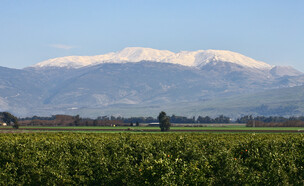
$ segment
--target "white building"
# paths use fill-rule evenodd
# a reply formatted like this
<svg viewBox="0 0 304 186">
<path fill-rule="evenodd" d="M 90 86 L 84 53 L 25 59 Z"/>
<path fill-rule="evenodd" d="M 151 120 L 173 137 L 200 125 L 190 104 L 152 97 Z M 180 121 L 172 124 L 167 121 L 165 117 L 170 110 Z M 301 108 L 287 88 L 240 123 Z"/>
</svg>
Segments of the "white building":
<svg viewBox="0 0 304 186">
<path fill-rule="evenodd" d="M 149 123 L 149 126 L 154 127 L 159 127 L 160 126 L 158 122 L 156 123 L 157 122 L 153 123 Z"/>
</svg>

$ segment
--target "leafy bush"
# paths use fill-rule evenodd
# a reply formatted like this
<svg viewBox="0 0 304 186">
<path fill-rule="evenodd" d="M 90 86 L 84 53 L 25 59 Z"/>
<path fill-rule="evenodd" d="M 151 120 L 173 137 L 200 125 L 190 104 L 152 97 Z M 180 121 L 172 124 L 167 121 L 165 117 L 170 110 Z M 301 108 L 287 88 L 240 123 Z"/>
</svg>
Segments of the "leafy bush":
<svg viewBox="0 0 304 186">
<path fill-rule="evenodd" d="M 144 184 L 157 185 L 233 185 L 237 184 L 268 185 L 304 185 L 304 135 L 278 134 L 177 134 L 172 133 L 160 134 L 89 134 L 67 133 L 33 133 L 31 134 L 0 134 L 0 185 L 7 185 L 111 185 L 115 184 L 124 185 L 140 185 Z"/>
</svg>

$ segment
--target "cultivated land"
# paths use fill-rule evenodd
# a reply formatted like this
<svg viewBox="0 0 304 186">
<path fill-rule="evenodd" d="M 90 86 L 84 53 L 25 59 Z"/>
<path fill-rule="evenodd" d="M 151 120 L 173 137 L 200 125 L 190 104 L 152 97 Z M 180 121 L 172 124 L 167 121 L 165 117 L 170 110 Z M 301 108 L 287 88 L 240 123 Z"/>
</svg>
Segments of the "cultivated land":
<svg viewBox="0 0 304 186">
<path fill-rule="evenodd" d="M 274 132 L 281 133 L 304 133 L 304 127 L 248 127 L 244 124 L 208 124 L 204 125 L 186 124 L 173 124 L 174 126 L 170 128 L 170 132 L 233 132 L 237 133 L 242 132 L 246 132 L 250 133 L 257 132 L 270 133 Z M 114 127 L 108 126 L 50 126 L 52 127 L 46 126 L 20 126 L 19 131 L 29 131 L 33 132 L 38 131 L 56 131 L 79 132 L 99 132 L 103 133 L 106 132 L 111 132 L 111 133 L 115 132 L 119 133 L 120 132 L 160 132 L 160 128 L 158 127 L 140 126 L 136 127 L 126 126 L 118 126 Z M 14 130 L 10 127 L 0 127 L 0 132 L 9 131 Z"/>
<path fill-rule="evenodd" d="M 304 185 L 304 180 L 304 139 L 303 134 L 222 134 L 190 133 L 163 133 L 159 134 L 147 133 L 99 134 L 85 133 L 42 133 L 0 134 L 0 185 L 144 185 L 248 185 Z"/>
</svg>

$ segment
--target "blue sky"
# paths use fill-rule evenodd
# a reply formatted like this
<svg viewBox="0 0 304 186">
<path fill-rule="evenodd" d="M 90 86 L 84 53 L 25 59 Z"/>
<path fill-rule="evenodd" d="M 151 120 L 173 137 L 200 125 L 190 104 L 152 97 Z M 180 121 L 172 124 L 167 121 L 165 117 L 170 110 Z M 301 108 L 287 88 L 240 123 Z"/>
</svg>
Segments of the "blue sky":
<svg viewBox="0 0 304 186">
<path fill-rule="evenodd" d="M 72 55 L 97 55 L 120 50 L 126 47 L 136 46 L 170 50 L 176 52 L 184 50 L 217 49 L 234 51 L 264 62 L 274 65 L 290 65 L 304 72 L 304 1 L 298 0 L 283 1 L 279 0 L 257 0 L 253 1 L 235 0 L 228 1 L 178 0 L 109 0 L 105 1 L 55 0 L 44 1 L 38 0 L 17 1 L 5 0 L 0 0 L 0 66 L 16 68 L 22 68 L 50 58 Z"/>
</svg>

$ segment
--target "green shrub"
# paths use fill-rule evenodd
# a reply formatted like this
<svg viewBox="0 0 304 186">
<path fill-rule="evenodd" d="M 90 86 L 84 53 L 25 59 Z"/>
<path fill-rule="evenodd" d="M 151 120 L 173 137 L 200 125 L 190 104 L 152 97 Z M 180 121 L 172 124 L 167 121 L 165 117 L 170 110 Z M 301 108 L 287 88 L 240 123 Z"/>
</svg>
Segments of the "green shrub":
<svg viewBox="0 0 304 186">
<path fill-rule="evenodd" d="M 160 134 L 88 134 L 66 133 L 33 133 L 31 134 L 0 134 L 0 185 L 106 185 L 140 185 L 144 184 L 153 185 L 249 185 L 303 185 L 304 175 L 304 135 L 278 134 L 177 134 L 172 133 Z"/>
</svg>

